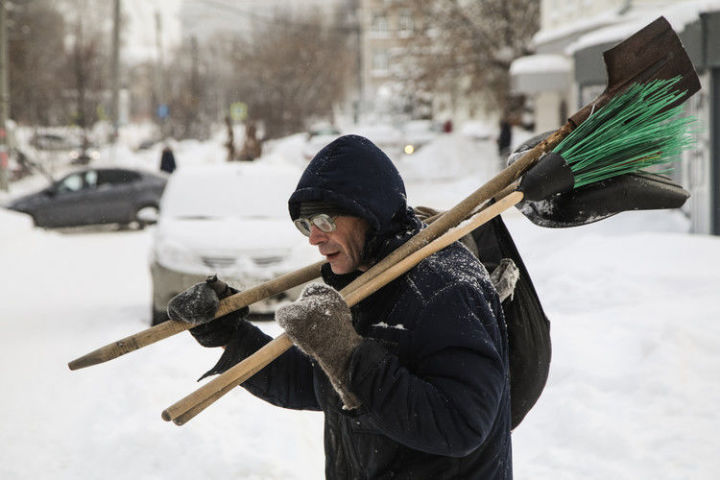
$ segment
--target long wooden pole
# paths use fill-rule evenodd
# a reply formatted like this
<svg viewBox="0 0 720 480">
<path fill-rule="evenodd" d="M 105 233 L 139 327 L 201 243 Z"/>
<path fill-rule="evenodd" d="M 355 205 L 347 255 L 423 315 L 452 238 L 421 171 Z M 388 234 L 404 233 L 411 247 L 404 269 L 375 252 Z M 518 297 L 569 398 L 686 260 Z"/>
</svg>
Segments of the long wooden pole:
<svg viewBox="0 0 720 480">
<path fill-rule="evenodd" d="M 68 363 L 70 370 L 80 369 L 108 361 L 186 330 L 194 326 L 185 322 L 169 320 L 152 327 L 99 348 Z M 321 268 L 325 261 L 320 261 L 225 298 L 221 300 L 219 308 L 215 315 L 216 318 L 287 290 L 319 277 Z"/>
<path fill-rule="evenodd" d="M 293 342 L 284 332 L 251 355 L 222 374 L 169 407 L 162 412 L 162 418 L 167 421 L 172 421 L 179 426 L 184 424 L 235 387 L 250 378 L 291 347 Z M 428 256 L 444 248 L 521 201 L 523 197 L 522 192 L 514 192 L 484 209 L 462 225 L 452 229 L 425 246 L 390 267 L 369 281 L 356 288 L 349 285 L 340 292 L 349 308 L 355 305 L 412 268 Z"/>
</svg>

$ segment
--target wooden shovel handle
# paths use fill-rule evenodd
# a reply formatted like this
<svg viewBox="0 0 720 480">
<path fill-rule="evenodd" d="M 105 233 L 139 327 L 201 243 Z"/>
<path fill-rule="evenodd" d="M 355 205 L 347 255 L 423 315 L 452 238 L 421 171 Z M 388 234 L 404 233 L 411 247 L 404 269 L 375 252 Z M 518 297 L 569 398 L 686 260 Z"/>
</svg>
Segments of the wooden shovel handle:
<svg viewBox="0 0 720 480">
<path fill-rule="evenodd" d="M 169 320 L 97 349 L 68 363 L 70 370 L 74 370 L 87 367 L 108 361 L 161 340 L 191 328 L 189 323 Z M 325 261 L 320 261 L 225 298 L 220 301 L 220 305 L 215 317 L 216 318 L 287 290 L 319 277 L 321 268 Z"/>
<path fill-rule="evenodd" d="M 214 379 L 177 402 L 162 412 L 162 418 L 167 421 L 172 421 L 178 425 L 183 425 L 233 388 L 241 384 L 262 369 L 292 346 L 292 342 L 284 332 L 279 336 L 245 359 Z M 523 197 L 522 192 L 514 192 L 484 209 L 462 225 L 450 230 L 435 240 L 384 271 L 369 281 L 354 289 L 349 285 L 340 292 L 348 306 L 351 307 L 411 269 L 426 257 L 446 247 L 521 201 Z"/>
</svg>

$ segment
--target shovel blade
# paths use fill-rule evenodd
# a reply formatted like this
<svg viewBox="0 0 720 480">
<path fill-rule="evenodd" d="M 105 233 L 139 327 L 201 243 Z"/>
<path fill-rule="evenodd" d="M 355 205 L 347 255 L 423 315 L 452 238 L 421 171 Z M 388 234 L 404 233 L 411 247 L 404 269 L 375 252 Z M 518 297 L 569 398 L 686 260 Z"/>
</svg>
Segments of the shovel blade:
<svg viewBox="0 0 720 480">
<path fill-rule="evenodd" d="M 700 82 L 694 67 L 678 36 L 664 17 L 660 17 L 614 47 L 603 53 L 608 79 L 606 90 L 593 102 L 575 114 L 570 120 L 576 126 L 583 122 L 589 115 L 592 110 L 603 106 L 613 97 L 634 83 L 644 83 L 655 80 L 663 79 L 667 80 L 679 76 L 681 80 L 673 87 L 676 92 L 684 92 L 669 108 L 681 104 L 700 89 Z"/>
</svg>

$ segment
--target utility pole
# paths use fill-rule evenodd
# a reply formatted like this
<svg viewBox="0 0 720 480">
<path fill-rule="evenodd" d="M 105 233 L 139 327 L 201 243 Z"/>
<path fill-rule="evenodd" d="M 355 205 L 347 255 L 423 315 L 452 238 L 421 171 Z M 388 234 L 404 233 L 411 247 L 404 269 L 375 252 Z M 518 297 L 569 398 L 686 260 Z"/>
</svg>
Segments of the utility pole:
<svg viewBox="0 0 720 480">
<path fill-rule="evenodd" d="M 353 114 L 354 118 L 354 123 L 357 125 L 360 121 L 362 113 L 364 98 L 364 70 L 363 53 L 364 48 L 363 41 L 363 17 L 362 19 L 363 10 L 361 7 L 362 2 L 360 1 L 356 6 L 354 23 L 356 38 L 356 59 L 357 79 L 356 77 L 357 98 Z"/>
<path fill-rule="evenodd" d="M 166 124 L 168 113 L 168 107 L 166 101 L 166 86 L 164 60 L 164 51 L 162 41 L 162 19 L 159 11 L 155 11 L 156 46 L 157 53 L 156 64 L 155 88 L 157 105 L 155 105 L 156 111 L 155 113 L 159 119 L 162 139 L 164 140 L 167 134 L 167 129 Z"/>
<path fill-rule="evenodd" d="M 9 150 L 7 128 L 7 120 L 9 116 L 8 60 L 6 20 L 6 0 L 0 0 L 0 190 L 5 191 L 9 191 Z"/>
<path fill-rule="evenodd" d="M 113 126 L 112 139 L 113 144 L 117 141 L 119 132 L 119 43 L 120 21 L 120 0 L 114 0 L 113 30 L 112 47 L 111 83 L 112 89 L 112 122 Z"/>
</svg>

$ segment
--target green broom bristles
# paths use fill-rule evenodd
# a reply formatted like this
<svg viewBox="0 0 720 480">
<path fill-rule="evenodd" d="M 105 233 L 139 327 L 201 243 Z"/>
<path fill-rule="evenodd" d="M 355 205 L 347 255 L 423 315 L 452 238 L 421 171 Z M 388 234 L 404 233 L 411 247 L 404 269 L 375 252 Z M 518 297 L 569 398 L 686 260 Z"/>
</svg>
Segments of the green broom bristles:
<svg viewBox="0 0 720 480">
<path fill-rule="evenodd" d="M 669 80 L 657 80 L 644 84 L 634 84 L 592 115 L 554 148 L 554 152 L 560 154 L 568 164 L 575 177 L 575 188 L 616 176 L 637 171 L 655 165 L 663 164 L 678 160 L 682 151 L 692 146 L 695 141 L 688 127 L 695 121 L 695 117 L 681 117 L 682 104 L 662 112 L 665 107 L 678 99 L 684 93 L 673 91 L 673 87 L 681 78 L 676 77 Z"/>
</svg>

